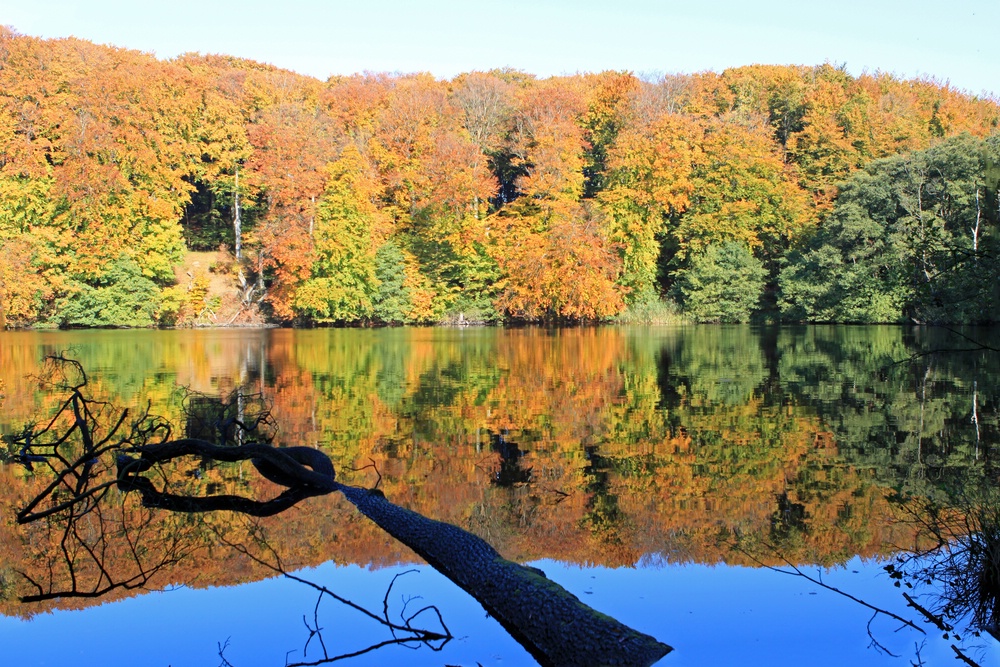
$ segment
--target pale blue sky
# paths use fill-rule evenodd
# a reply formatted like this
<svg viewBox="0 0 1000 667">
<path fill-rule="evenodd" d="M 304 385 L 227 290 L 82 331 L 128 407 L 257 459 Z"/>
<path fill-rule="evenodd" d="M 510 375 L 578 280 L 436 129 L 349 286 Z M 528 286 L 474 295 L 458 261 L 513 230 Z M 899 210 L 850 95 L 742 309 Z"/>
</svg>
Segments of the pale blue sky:
<svg viewBox="0 0 1000 667">
<path fill-rule="evenodd" d="M 318 77 L 364 71 L 428 71 L 441 78 L 465 71 L 509 66 L 541 76 L 608 69 L 686 73 L 754 63 L 798 64 L 845 63 L 852 73 L 881 70 L 907 77 L 928 75 L 970 92 L 1000 94 L 1000 0 L 842 0 L 828 3 L 809 0 L 687 0 L 508 0 L 504 2 L 467 0 L 269 0 L 0 0 L 0 21 L 24 34 L 46 37 L 70 36 L 146 51 L 165 59 L 187 51 L 239 55 Z"/>
</svg>

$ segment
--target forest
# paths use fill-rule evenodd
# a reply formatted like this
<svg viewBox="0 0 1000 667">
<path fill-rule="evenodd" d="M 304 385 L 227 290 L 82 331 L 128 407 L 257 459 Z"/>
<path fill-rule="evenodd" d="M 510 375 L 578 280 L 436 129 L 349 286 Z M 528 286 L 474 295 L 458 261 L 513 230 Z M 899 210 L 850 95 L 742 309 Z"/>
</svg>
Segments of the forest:
<svg viewBox="0 0 1000 667">
<path fill-rule="evenodd" d="M 427 74 L 361 74 L 320 80 L 252 61 L 220 55 L 187 54 L 170 60 L 75 39 L 43 40 L 0 27 L 0 327 L 146 327 L 276 323 L 282 325 L 620 321 L 930 323 L 985 323 L 999 320 L 997 236 L 1000 178 L 1000 108 L 996 99 L 976 97 L 933 79 L 906 80 L 884 73 L 849 74 L 844 66 L 748 66 L 716 72 L 646 76 L 610 71 L 540 79 L 511 69 L 466 73 L 444 81 Z"/>
</svg>

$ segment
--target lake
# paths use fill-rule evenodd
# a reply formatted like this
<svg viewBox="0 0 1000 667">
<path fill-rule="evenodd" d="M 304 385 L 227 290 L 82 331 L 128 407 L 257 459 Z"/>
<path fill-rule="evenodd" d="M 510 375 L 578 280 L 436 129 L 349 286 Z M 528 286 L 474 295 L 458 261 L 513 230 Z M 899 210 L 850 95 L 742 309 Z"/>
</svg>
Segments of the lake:
<svg viewBox="0 0 1000 667">
<path fill-rule="evenodd" d="M 263 400 L 277 427 L 274 444 L 318 447 L 332 458 L 340 481 L 381 490 L 390 501 L 479 535 L 508 559 L 531 564 L 595 609 L 675 647 L 660 665 L 744 664 L 903 665 L 952 661 L 954 643 L 982 665 L 1000 660 L 997 643 L 987 635 L 945 639 L 908 604 L 883 568 L 894 553 L 925 541 L 906 498 L 946 502 L 968 486 L 997 478 L 1000 449 L 1000 354 L 974 344 L 996 340 L 996 330 L 828 326 L 791 327 L 687 326 L 683 327 L 501 328 L 0 332 L 0 433 L 8 435 L 53 413 L 66 394 L 42 382 L 45 355 L 62 354 L 83 364 L 93 396 L 133 411 L 148 409 L 190 433 L 198 416 L 234 401 Z M 1 464 L 0 641 L 6 663 L 28 665 L 286 665 L 357 653 L 349 665 L 534 665 L 532 658 L 476 601 L 356 511 L 340 494 L 312 498 L 275 517 L 253 520 L 224 511 L 195 516 L 139 509 L 124 498 L 99 518 L 119 528 L 88 538 L 103 565 L 88 564 L 69 575 L 65 546 L 65 534 L 45 521 L 21 527 L 12 518 L 44 481 L 16 464 Z M 190 459 L 173 470 L 189 492 L 264 495 L 275 491 L 248 466 Z M 454 637 L 450 642 L 386 644 L 393 636 L 377 619 L 273 570 L 280 567 L 380 616 L 399 619 L 432 604 Z M 852 600 L 828 586 L 915 622 L 926 635 Z M 931 604 L 937 584 L 915 591 Z"/>
</svg>

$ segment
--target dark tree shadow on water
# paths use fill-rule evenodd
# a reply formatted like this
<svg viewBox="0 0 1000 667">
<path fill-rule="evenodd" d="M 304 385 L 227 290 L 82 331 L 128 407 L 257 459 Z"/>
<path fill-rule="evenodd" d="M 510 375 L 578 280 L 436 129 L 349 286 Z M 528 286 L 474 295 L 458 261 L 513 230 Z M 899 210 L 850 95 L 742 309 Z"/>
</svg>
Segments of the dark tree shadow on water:
<svg viewBox="0 0 1000 667">
<path fill-rule="evenodd" d="M 769 539 L 760 540 L 738 534 L 728 546 L 766 569 L 807 580 L 813 585 L 850 600 L 873 613 L 866 626 L 871 649 L 894 658 L 903 657 L 889 650 L 872 625 L 881 616 L 898 623 L 896 633 L 905 630 L 917 633 L 914 665 L 923 666 L 921 651 L 934 634 L 944 640 L 956 659 L 971 667 L 984 667 L 977 659 L 987 646 L 982 642 L 1000 642 L 1000 491 L 990 485 L 964 490 L 946 503 L 917 496 L 896 496 L 892 501 L 898 512 L 897 521 L 912 525 L 916 529 L 914 545 L 893 547 L 894 555 L 882 568 L 905 602 L 908 611 L 905 615 L 874 604 L 824 580 L 821 567 L 813 574 L 810 568 L 793 563 L 784 556 L 780 532 L 773 531 Z"/>
<path fill-rule="evenodd" d="M 104 566 L 106 550 L 118 548 L 116 537 L 103 529 L 80 531 L 81 522 L 100 517 L 113 489 L 123 505 L 136 496 L 142 502 L 129 504 L 138 512 L 167 511 L 184 521 L 222 509 L 257 518 L 278 515 L 307 498 L 339 492 L 364 515 L 477 600 L 489 614 L 542 665 L 562 666 L 619 665 L 651 666 L 672 648 L 591 608 L 536 569 L 506 560 L 484 540 L 458 527 L 423 516 L 390 502 L 381 491 L 340 484 L 330 458 L 313 447 L 272 447 L 273 430 L 266 404 L 239 396 L 220 405 L 196 403 L 197 412 L 222 415 L 210 429 L 187 424 L 185 437 L 174 437 L 173 425 L 144 411 L 135 416 L 87 397 L 87 375 L 78 362 L 55 356 L 50 362 L 63 379 L 55 384 L 69 396 L 52 419 L 40 426 L 30 425 L 7 440 L 10 457 L 50 481 L 16 513 L 19 524 L 62 525 L 61 555 L 70 586 L 59 591 L 35 580 L 39 599 L 78 595 L 97 596 L 114 587 L 143 587 L 157 570 L 183 557 L 183 543 L 157 552 L 165 554 L 158 562 L 146 563 L 141 525 L 149 525 L 149 514 L 133 517 L 141 527 L 125 531 L 125 541 L 134 556 L 137 575 L 118 582 Z M 274 550 L 261 541 L 233 540 L 220 535 L 220 541 L 274 572 L 314 587 L 319 596 L 312 624 L 304 623 L 321 648 L 323 659 L 295 664 L 320 664 L 368 652 L 385 645 L 420 643 L 439 650 L 451 637 L 440 613 L 432 605 L 390 622 L 386 604 L 377 615 L 321 586 L 287 573 Z M 358 653 L 331 656 L 323 640 L 318 617 L 319 602 L 329 597 L 386 626 L 391 638 Z M 259 475 L 282 489 L 278 495 L 264 499 L 238 493 L 195 494 L 178 466 L 193 458 L 206 462 L 250 462 Z M 81 569 L 93 570 L 99 584 L 83 590 L 79 585 Z M 432 616 L 432 629 L 415 626 Z M 222 644 L 219 657 L 226 661 Z"/>
<path fill-rule="evenodd" d="M 344 597 L 327 587 L 313 580 L 291 572 L 284 564 L 280 555 L 267 538 L 266 530 L 256 519 L 248 519 L 244 525 L 244 538 L 239 544 L 220 531 L 213 531 L 219 542 L 241 554 L 251 561 L 279 576 L 307 587 L 316 592 L 317 598 L 310 617 L 303 613 L 302 621 L 307 634 L 302 651 L 302 660 L 287 660 L 284 667 L 304 667 L 331 663 L 363 655 L 388 646 L 402 646 L 410 648 L 426 647 L 435 652 L 441 651 L 454 637 L 436 605 L 422 605 L 415 609 L 410 604 L 422 599 L 414 596 L 404 599 L 396 621 L 391 618 L 390 596 L 397 581 L 402 577 L 420 571 L 413 568 L 396 573 L 388 585 L 381 601 L 381 611 L 375 611 Z M 356 650 L 338 653 L 331 649 L 324 638 L 320 610 L 324 601 L 337 603 L 357 613 L 359 617 L 383 627 L 389 632 L 387 639 Z M 224 646 L 220 645 L 220 657 L 228 664 L 224 656 Z M 321 657 L 309 660 L 310 650 Z"/>
<path fill-rule="evenodd" d="M 992 485 L 965 490 L 952 502 L 946 505 L 925 498 L 911 499 L 902 505 L 905 514 L 903 519 L 917 526 L 928 548 L 901 551 L 884 568 L 897 587 L 908 589 L 902 593 L 908 605 L 946 636 L 961 640 L 962 634 L 971 634 L 977 637 L 983 632 L 1000 643 L 1000 491 Z"/>
</svg>

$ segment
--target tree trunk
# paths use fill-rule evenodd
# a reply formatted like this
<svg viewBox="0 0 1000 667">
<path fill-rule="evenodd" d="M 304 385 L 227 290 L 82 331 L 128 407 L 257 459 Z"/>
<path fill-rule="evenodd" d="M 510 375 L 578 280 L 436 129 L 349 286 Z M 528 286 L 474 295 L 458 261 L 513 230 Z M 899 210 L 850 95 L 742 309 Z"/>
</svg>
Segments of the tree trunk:
<svg viewBox="0 0 1000 667">
<path fill-rule="evenodd" d="M 381 528 L 416 552 L 432 566 L 476 599 L 541 665 L 557 667 L 629 665 L 638 667 L 651 665 L 671 651 L 671 647 L 594 610 L 534 568 L 526 567 L 505 559 L 484 540 L 456 526 L 430 519 L 391 503 L 378 491 L 340 485 L 340 491 L 364 514 Z"/>
<path fill-rule="evenodd" d="M 238 166 L 235 171 L 234 190 L 234 196 L 233 219 L 235 242 L 234 254 L 237 262 L 240 262 L 242 258 L 242 242 L 241 215 L 239 197 Z"/>
</svg>

